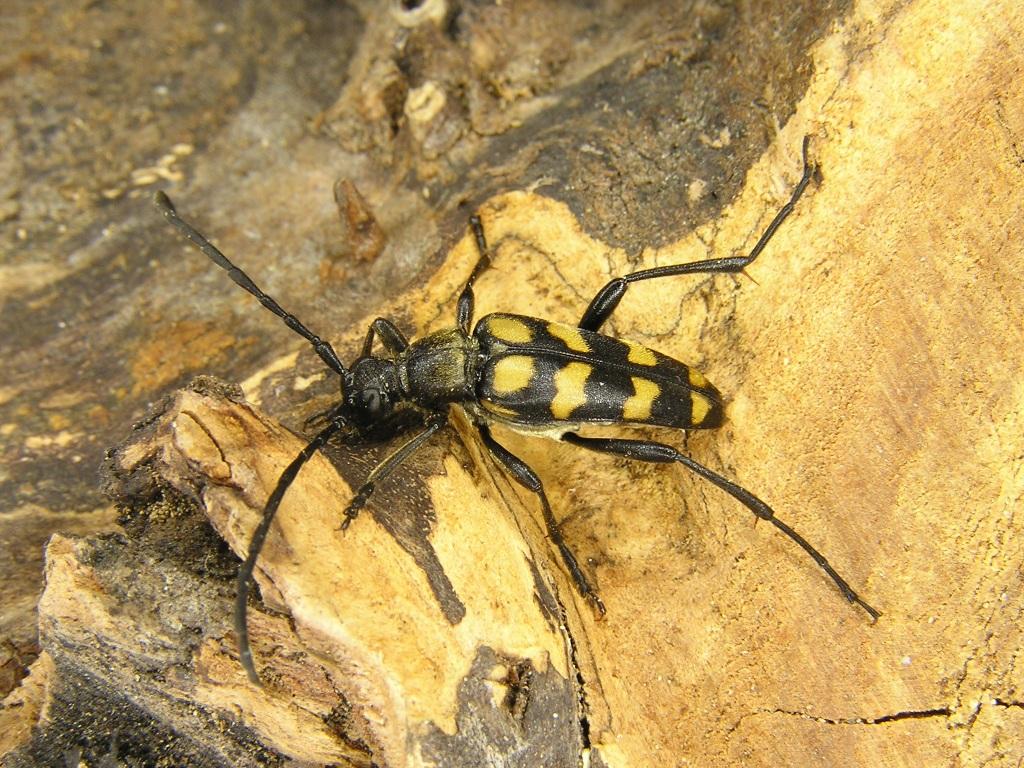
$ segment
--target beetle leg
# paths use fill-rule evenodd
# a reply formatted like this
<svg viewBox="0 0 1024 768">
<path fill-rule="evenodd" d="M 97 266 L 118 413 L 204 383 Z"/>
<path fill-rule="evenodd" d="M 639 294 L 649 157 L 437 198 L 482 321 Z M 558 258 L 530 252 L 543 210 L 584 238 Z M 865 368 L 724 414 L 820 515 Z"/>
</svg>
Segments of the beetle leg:
<svg viewBox="0 0 1024 768">
<path fill-rule="evenodd" d="M 803 173 L 789 200 L 778 212 L 748 255 L 709 259 L 677 265 L 670 265 L 643 270 L 612 279 L 596 294 L 588 306 L 579 323 L 579 328 L 596 332 L 612 314 L 625 294 L 630 284 L 644 280 L 689 274 L 708 273 L 739 273 L 758 257 L 779 227 L 792 211 L 808 185 L 815 168 L 808 157 L 809 136 L 805 136 L 802 147 Z"/>
<path fill-rule="evenodd" d="M 548 501 L 541 481 L 534 471 L 523 461 L 494 439 L 487 425 L 478 423 L 477 426 L 484 443 L 493 457 L 520 485 L 537 495 L 540 501 L 549 538 L 555 544 L 578 591 L 585 600 L 590 603 L 599 617 L 605 615 L 605 608 L 596 591 L 583 572 L 575 556 L 564 541 Z"/>
<path fill-rule="evenodd" d="M 379 463 L 369 474 L 366 480 L 356 492 L 344 512 L 341 530 L 347 529 L 367 502 L 378 484 L 386 478 L 447 423 L 447 413 L 435 413 L 428 418 L 424 429 L 419 432 Z"/>
<path fill-rule="evenodd" d="M 371 356 L 374 338 L 379 338 L 386 351 L 394 357 L 407 349 L 408 345 L 408 340 L 398 327 L 392 322 L 384 318 L 376 318 L 368 329 L 359 358 L 363 359 Z"/>
<path fill-rule="evenodd" d="M 573 433 L 564 433 L 561 440 L 594 451 L 616 455 L 639 461 L 657 463 L 679 463 L 726 492 L 745 506 L 760 519 L 767 520 L 802 548 L 834 582 L 842 594 L 850 603 L 860 605 L 875 621 L 880 616 L 879 612 L 863 600 L 838 573 L 822 554 L 791 527 L 777 518 L 771 507 L 747 490 L 707 468 L 668 445 L 650 441 L 613 438 L 595 438 L 583 437 Z"/>
<path fill-rule="evenodd" d="M 478 255 L 478 260 L 467 281 L 460 295 L 457 303 L 456 318 L 458 328 L 465 334 L 469 334 L 474 308 L 474 299 L 473 286 L 477 278 L 490 264 L 490 254 L 479 215 L 472 215 L 469 220 L 470 226 L 474 234 Z"/>
</svg>

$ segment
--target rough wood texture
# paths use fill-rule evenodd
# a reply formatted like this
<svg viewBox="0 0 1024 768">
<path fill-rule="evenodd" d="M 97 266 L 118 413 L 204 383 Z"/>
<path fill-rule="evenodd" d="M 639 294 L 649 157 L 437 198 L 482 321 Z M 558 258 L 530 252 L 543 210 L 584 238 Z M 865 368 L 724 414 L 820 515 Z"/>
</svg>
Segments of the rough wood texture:
<svg viewBox="0 0 1024 768">
<path fill-rule="evenodd" d="M 589 225 L 575 198 L 557 202 L 536 189 L 489 195 L 480 209 L 497 256 L 477 290 L 479 314 L 501 308 L 572 322 L 609 275 L 748 248 L 796 179 L 800 139 L 809 134 L 823 174 L 746 279 L 675 280 L 632 287 L 611 328 L 701 367 L 730 400 L 726 429 L 688 438 L 688 451 L 757 492 L 823 551 L 884 615 L 874 627 L 844 602 L 814 565 L 774 531 L 681 469 L 626 464 L 544 441 L 501 434 L 546 479 L 566 537 L 597 579 L 609 616 L 599 623 L 583 608 L 542 538 L 534 502 L 485 461 L 467 434 L 440 441 L 343 536 L 336 531 L 337 514 L 374 457 L 339 450 L 308 468 L 290 495 L 261 566 L 262 605 L 251 616 L 258 660 L 271 672 L 266 690 L 251 689 L 236 664 L 229 616 L 234 562 L 213 527 L 238 551 L 277 472 L 302 443 L 232 391 L 207 384 L 167 399 L 112 457 L 111 489 L 129 511 L 123 536 L 50 542 L 40 626 L 45 653 L 0 716 L 22 725 L 11 765 L 58 761 L 72 748 L 135 754 L 148 743 L 155 761 L 243 765 L 294 759 L 357 765 L 571 765 L 588 749 L 591 765 L 1018 765 L 1024 754 L 1021 648 L 1021 511 L 1024 419 L 1020 185 L 1024 167 L 1024 13 L 1014 3 L 963 4 L 935 1 L 856 5 L 809 52 L 809 76 L 770 149 L 749 167 L 725 209 L 692 231 L 671 224 L 640 254 L 634 230 L 654 229 L 646 210 L 631 219 L 600 194 L 607 229 Z M 296 427 L 329 402 L 333 386 L 306 350 L 263 368 L 244 384 L 246 397 Z M 465 236 L 419 285 L 364 314 L 396 314 L 408 330 L 422 332 L 450 322 L 454 300 L 474 258 Z M 367 150 L 392 163 L 405 156 L 446 211 L 477 171 L 438 169 L 424 129 L 408 156 L 378 130 Z M 722 184 L 695 174 L 677 183 L 700 201 Z M 336 337 L 338 349 L 355 350 L 361 332 L 355 327 Z M 43 712 L 34 738 L 15 715 Z M 378 71 L 357 55 L 352 72 Z"/>
<path fill-rule="evenodd" d="M 116 648 L 124 664 L 110 669 L 106 679 L 154 712 L 182 699 L 237 720 L 280 754 L 315 763 L 404 765 L 409 752 L 449 762 L 470 728 L 495 728 L 481 707 L 510 715 L 515 726 L 502 728 L 509 750 L 536 764 L 572 765 L 579 750 L 568 647 L 558 629 L 565 621 L 533 560 L 513 544 L 519 536 L 509 511 L 480 499 L 462 451 L 448 451 L 422 488 L 406 476 L 403 488 L 380 499 L 386 506 L 341 535 L 338 502 L 352 491 L 326 458 L 315 459 L 303 474 L 301 491 L 289 496 L 260 562 L 261 591 L 269 611 L 253 608 L 249 621 L 265 689 L 250 686 L 238 664 L 228 622 L 233 583 L 197 584 L 195 559 L 205 557 L 199 545 L 166 560 L 144 560 L 127 541 L 107 540 L 101 548 L 57 539 L 49 547 L 49 583 L 41 605 L 48 636 L 63 648 Z M 204 507 L 214 528 L 237 552 L 244 553 L 268 489 L 304 442 L 259 416 L 229 393 L 206 386 L 180 393 L 111 458 L 117 497 L 159 499 L 127 524 L 129 536 L 165 552 L 177 527 L 205 526 L 194 514 L 155 519 L 151 511 L 187 507 L 186 498 Z M 145 617 L 147 604 L 166 583 L 177 584 L 153 622 L 143 626 L 119 622 L 116 614 Z M 429 521 L 423 516 L 430 507 L 463 512 Z M 531 704 L 529 715 L 515 702 L 528 691 Z M 429 549 L 429 557 L 409 557 L 416 547 Z M 184 712 L 171 724 L 188 729 Z M 151 671 L 141 682 L 136 678 L 141 667 Z"/>
</svg>

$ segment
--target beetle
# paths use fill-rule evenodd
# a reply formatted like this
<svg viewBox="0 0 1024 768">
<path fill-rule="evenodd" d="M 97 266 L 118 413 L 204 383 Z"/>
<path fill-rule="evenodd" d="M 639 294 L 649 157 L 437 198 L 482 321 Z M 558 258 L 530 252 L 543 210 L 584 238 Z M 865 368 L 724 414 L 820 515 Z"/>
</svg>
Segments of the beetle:
<svg viewBox="0 0 1024 768">
<path fill-rule="evenodd" d="M 464 408 L 492 458 L 517 482 L 538 497 L 547 532 L 578 592 L 600 616 L 606 612 L 600 597 L 563 538 L 537 472 L 495 439 L 489 425 L 497 423 L 520 432 L 543 434 L 589 450 L 651 463 L 678 463 L 729 494 L 760 519 L 766 520 L 802 548 L 832 580 L 846 600 L 864 609 L 874 622 L 881 614 L 861 598 L 817 549 L 775 514 L 771 507 L 751 492 L 664 443 L 649 440 L 581 436 L 576 431 L 585 424 L 636 424 L 688 429 L 716 429 L 725 420 L 722 395 L 699 371 L 641 344 L 604 335 L 600 331 L 634 282 L 699 273 L 739 273 L 757 258 L 803 194 L 817 167 L 808 158 L 809 136 L 802 145 L 803 172 L 787 203 L 779 210 L 747 256 L 733 256 L 639 270 L 610 280 L 593 298 L 576 326 L 502 312 L 481 317 L 473 327 L 474 283 L 490 264 L 490 254 L 479 215 L 468 219 L 479 256 L 456 303 L 455 325 L 411 342 L 393 322 L 380 317 L 371 323 L 359 354 L 350 366 L 344 365 L 332 347 L 270 297 L 179 214 L 165 192 L 157 192 L 155 202 L 166 219 L 234 281 L 305 340 L 340 381 L 341 401 L 323 416 L 326 423 L 283 471 L 268 499 L 238 575 L 234 617 L 241 663 L 252 683 L 260 684 L 251 653 L 246 618 L 248 596 L 255 564 L 280 503 L 304 464 L 336 435 L 396 432 L 410 427 L 394 417 L 412 408 L 423 416 L 418 431 L 372 469 L 345 509 L 341 528 L 348 528 L 377 486 L 447 424 L 450 407 Z M 374 354 L 377 341 L 384 354 Z"/>
</svg>

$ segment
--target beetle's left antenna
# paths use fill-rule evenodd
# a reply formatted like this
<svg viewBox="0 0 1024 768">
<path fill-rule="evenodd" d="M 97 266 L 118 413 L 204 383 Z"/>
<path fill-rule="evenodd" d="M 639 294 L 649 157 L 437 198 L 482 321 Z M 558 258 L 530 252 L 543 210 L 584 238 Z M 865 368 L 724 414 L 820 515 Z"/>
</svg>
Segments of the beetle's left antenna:
<svg viewBox="0 0 1024 768">
<path fill-rule="evenodd" d="M 346 421 L 342 416 L 337 416 L 311 440 L 281 474 L 265 505 L 262 518 L 252 537 L 246 557 L 238 573 L 234 619 L 239 651 L 239 659 L 251 682 L 257 685 L 261 684 L 253 662 L 246 617 L 249 589 L 256 561 L 284 495 L 305 463 L 337 432 L 346 426 Z"/>
<path fill-rule="evenodd" d="M 194 245 L 212 261 L 227 272 L 229 277 L 238 285 L 257 298 L 263 306 L 282 319 L 288 327 L 310 342 L 316 352 L 328 367 L 341 376 L 346 374 L 347 370 L 329 343 L 310 331 L 298 318 L 284 310 L 277 302 L 258 287 L 245 272 L 236 266 L 204 236 L 179 216 L 169 197 L 162 191 L 157 191 L 154 198 L 155 204 L 168 221 L 173 225 Z"/>
</svg>

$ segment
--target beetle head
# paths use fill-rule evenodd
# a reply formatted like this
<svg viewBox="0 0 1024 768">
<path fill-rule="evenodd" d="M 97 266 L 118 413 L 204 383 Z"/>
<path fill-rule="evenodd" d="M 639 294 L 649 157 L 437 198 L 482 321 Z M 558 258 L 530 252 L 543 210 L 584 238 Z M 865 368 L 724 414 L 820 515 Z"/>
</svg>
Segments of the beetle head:
<svg viewBox="0 0 1024 768">
<path fill-rule="evenodd" d="M 394 361 L 371 357 L 358 359 L 344 377 L 343 394 L 346 410 L 352 421 L 358 428 L 364 429 L 378 423 L 389 416 L 400 397 L 397 367 Z"/>
</svg>

